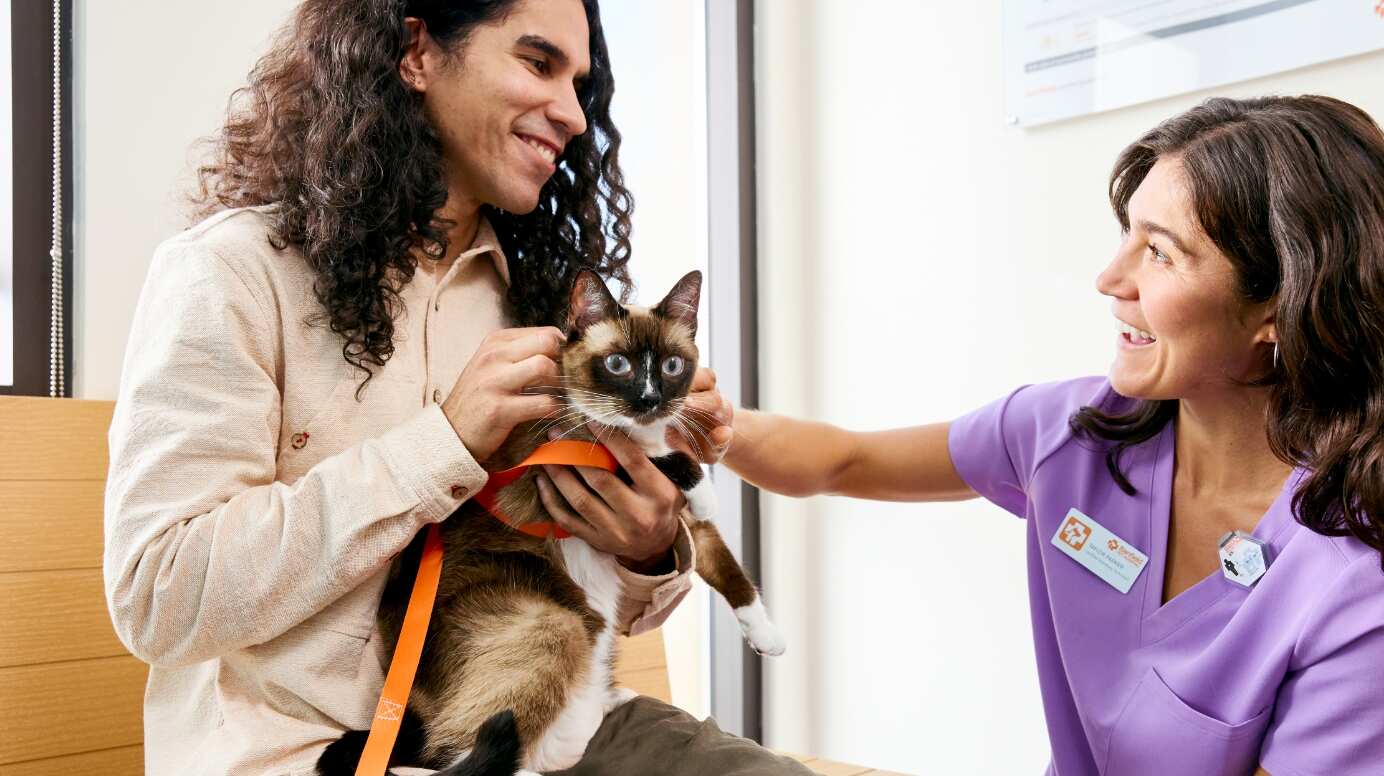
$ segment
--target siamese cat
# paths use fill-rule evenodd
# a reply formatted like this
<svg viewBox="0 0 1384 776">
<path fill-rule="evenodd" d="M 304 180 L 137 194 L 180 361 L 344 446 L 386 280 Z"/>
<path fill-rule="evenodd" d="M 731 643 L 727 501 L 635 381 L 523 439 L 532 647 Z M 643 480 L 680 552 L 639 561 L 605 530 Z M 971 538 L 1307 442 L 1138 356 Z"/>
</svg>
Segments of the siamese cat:
<svg viewBox="0 0 1384 776">
<path fill-rule="evenodd" d="M 448 776 L 508 775 L 565 769 L 577 763 L 606 714 L 635 695 L 613 685 L 620 583 L 616 559 L 575 537 L 558 540 L 531 537 L 498 520 L 472 499 L 440 525 L 446 554 L 424 648 L 391 764 L 433 768 Z M 657 306 L 646 308 L 619 304 L 596 273 L 581 272 L 572 288 L 567 323 L 568 337 L 560 356 L 564 410 L 557 417 L 518 426 L 485 467 L 493 472 L 516 466 L 546 440 L 549 427 L 562 427 L 565 437 L 590 440 L 587 421 L 627 434 L 685 494 L 689 509 L 681 516 L 695 542 L 695 571 L 733 607 L 746 639 L 759 654 L 780 655 L 785 647 L 755 588 L 710 520 L 715 510 L 714 491 L 700 464 L 666 442 L 669 427 L 688 436 L 698 431 L 684 404 L 699 357 L 695 339 L 702 273 L 686 274 Z M 398 638 L 422 547 L 421 536 L 396 560 L 378 612 L 381 631 L 392 649 Z M 550 522 L 531 470 L 497 493 L 497 505 L 513 524 Z M 353 775 L 368 732 L 352 730 L 330 745 L 316 764 L 321 776 Z"/>
</svg>

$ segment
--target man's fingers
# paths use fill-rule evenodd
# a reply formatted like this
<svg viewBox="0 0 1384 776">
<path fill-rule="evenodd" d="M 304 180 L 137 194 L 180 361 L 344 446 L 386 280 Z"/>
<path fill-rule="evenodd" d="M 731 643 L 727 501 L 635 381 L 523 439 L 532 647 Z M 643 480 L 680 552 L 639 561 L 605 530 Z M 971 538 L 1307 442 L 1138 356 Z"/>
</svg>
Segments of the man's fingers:
<svg viewBox="0 0 1384 776">
<path fill-rule="evenodd" d="M 559 383 L 559 369 L 556 363 L 546 355 L 537 354 L 529 357 L 504 369 L 496 381 L 496 385 L 504 390 L 517 391 L 532 387 L 556 387 Z"/>
<path fill-rule="evenodd" d="M 550 418 L 556 418 L 565 410 L 565 406 L 556 396 L 546 395 L 524 395 L 506 399 L 500 410 L 499 422 L 510 428 L 522 422 Z"/>
<path fill-rule="evenodd" d="M 544 464 L 543 469 L 572 510 L 595 530 L 603 533 L 608 532 L 616 524 L 610 508 L 571 471 L 570 467 Z"/>
<path fill-rule="evenodd" d="M 585 483 L 594 492 L 617 513 L 628 514 L 634 511 L 637 496 L 628 486 L 612 473 L 601 468 L 574 466 L 573 470 Z"/>
<path fill-rule="evenodd" d="M 565 340 L 557 329 L 551 327 L 524 330 L 528 332 L 512 338 L 497 346 L 495 352 L 500 359 L 513 363 L 521 361 L 533 355 L 543 355 L 553 358 L 557 357 Z"/>
<path fill-rule="evenodd" d="M 663 478 L 663 474 L 652 465 L 644 451 L 625 435 L 617 431 L 608 430 L 594 423 L 588 423 L 588 428 L 601 444 L 609 450 L 640 490 L 651 489 L 658 486 L 658 478 Z"/>
<path fill-rule="evenodd" d="M 594 536 L 594 532 L 589 524 L 571 511 L 563 497 L 558 492 L 556 487 L 546 474 L 541 473 L 536 475 L 535 480 L 540 499 L 553 521 L 573 535 L 590 543 Z"/>
</svg>

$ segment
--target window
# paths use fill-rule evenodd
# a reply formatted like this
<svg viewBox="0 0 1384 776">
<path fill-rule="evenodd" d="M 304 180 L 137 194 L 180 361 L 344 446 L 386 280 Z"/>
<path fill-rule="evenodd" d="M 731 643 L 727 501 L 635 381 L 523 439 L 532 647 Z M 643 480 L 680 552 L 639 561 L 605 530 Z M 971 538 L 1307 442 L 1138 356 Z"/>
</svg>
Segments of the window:
<svg viewBox="0 0 1384 776">
<path fill-rule="evenodd" d="M 71 177 L 70 60 L 71 0 L 49 3 L 0 1 L 0 45 L 8 50 L 0 58 L 9 97 L 0 108 L 0 394 L 68 396 L 71 361 Z M 58 153 L 54 154 L 54 16 L 58 15 L 58 45 L 60 105 Z M 55 162 L 59 178 L 58 241 L 53 241 Z M 59 248 L 57 262 L 49 254 L 55 245 Z M 55 284 L 53 264 L 60 266 Z"/>
</svg>

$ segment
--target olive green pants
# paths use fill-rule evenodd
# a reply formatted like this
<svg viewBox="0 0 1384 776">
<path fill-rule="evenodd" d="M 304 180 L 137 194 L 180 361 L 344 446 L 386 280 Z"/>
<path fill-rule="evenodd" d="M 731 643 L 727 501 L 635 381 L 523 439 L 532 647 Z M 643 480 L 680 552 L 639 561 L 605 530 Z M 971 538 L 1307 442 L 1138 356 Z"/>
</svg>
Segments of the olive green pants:
<svg viewBox="0 0 1384 776">
<path fill-rule="evenodd" d="M 774 753 L 749 740 L 723 732 L 713 720 L 700 721 L 677 708 L 647 697 L 640 697 L 624 704 L 608 715 L 590 742 L 581 762 L 569 769 L 554 772 L 549 776 L 813 776 L 814 772 L 795 760 Z"/>
</svg>

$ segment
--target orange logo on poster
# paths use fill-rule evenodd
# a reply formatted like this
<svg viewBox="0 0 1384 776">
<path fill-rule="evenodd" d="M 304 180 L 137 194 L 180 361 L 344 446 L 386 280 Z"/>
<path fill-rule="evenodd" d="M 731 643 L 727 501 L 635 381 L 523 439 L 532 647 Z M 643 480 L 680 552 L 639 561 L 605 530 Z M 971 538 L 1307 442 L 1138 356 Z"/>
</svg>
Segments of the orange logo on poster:
<svg viewBox="0 0 1384 776">
<path fill-rule="evenodd" d="M 1061 531 L 1060 536 L 1064 542 L 1076 550 L 1082 549 L 1091 534 L 1091 528 L 1074 516 L 1069 516 Z"/>
</svg>

